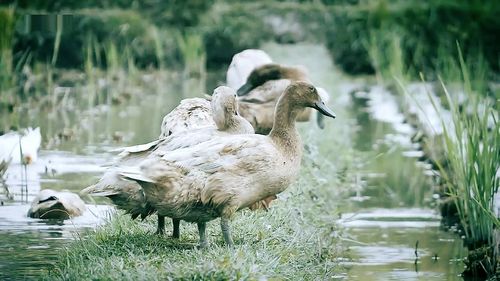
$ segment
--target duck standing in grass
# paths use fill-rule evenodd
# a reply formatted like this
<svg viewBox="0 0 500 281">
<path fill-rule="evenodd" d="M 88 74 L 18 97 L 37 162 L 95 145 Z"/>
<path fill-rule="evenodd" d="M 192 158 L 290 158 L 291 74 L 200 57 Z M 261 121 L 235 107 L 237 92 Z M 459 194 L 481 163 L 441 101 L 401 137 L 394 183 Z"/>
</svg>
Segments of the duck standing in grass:
<svg viewBox="0 0 500 281">
<path fill-rule="evenodd" d="M 298 174 L 302 155 L 302 145 L 295 123 L 298 116 L 305 108 L 314 108 L 325 115 L 334 118 L 334 114 L 322 101 L 315 87 L 305 82 L 292 82 L 279 99 L 276 107 L 274 125 L 269 135 L 237 135 L 215 136 L 209 141 L 188 147 L 164 152 L 158 149 L 153 156 L 148 158 L 137 167 L 122 168 L 121 174 L 124 178 L 135 180 L 142 186 L 148 202 L 162 215 L 197 223 L 200 237 L 199 243 L 202 248 L 208 245 L 205 233 L 206 223 L 220 216 L 222 233 L 226 244 L 232 247 L 233 243 L 230 233 L 229 221 L 236 211 L 246 208 L 261 200 L 284 191 L 294 180 Z M 195 138 L 196 134 L 187 131 L 182 137 L 186 139 Z"/>
<path fill-rule="evenodd" d="M 104 196 L 110 198 L 115 205 L 131 214 L 133 220 L 139 216 L 143 219 L 155 212 L 155 208 L 147 202 L 142 189 L 135 181 L 123 180 L 118 174 L 120 167 L 136 165 L 151 156 L 157 150 L 168 151 L 191 146 L 209 140 L 216 135 L 239 134 L 254 134 L 251 124 L 238 114 L 238 106 L 236 92 L 230 88 L 222 86 L 215 89 L 210 102 L 205 100 L 201 102 L 193 99 L 183 102 L 163 119 L 162 128 L 162 134 L 159 140 L 146 144 L 125 148 L 115 166 L 109 169 L 95 185 L 85 188 L 82 193 L 97 196 Z M 173 217 L 173 238 L 180 238 L 180 219 Z M 157 234 L 164 233 L 165 216 L 159 214 Z M 192 132 L 193 137 L 188 139 L 180 138 L 186 130 Z M 206 125 L 202 127 L 198 127 L 200 123 Z M 209 123 L 206 116 L 210 117 Z M 208 108 L 204 105 L 208 103 Z"/>
<path fill-rule="evenodd" d="M 310 82 L 309 78 L 304 70 L 298 67 L 286 66 L 278 64 L 266 64 L 253 70 L 248 77 L 246 83 L 239 88 L 238 91 L 240 106 L 240 112 L 243 117 L 248 120 L 259 134 L 267 134 L 271 130 L 274 120 L 274 110 L 278 99 L 288 85 L 295 81 L 301 81 Z M 297 121 L 305 122 L 310 120 L 312 112 L 311 108 L 304 108 L 297 117 Z M 318 87 L 317 90 L 324 102 L 328 102 L 329 96 L 324 89 Z M 323 114 L 318 114 L 317 122 L 320 128 L 324 128 Z"/>
<path fill-rule="evenodd" d="M 41 191 L 34 199 L 29 210 L 28 211 L 27 216 L 32 218 L 49 219 L 61 219 L 63 220 L 82 215 L 86 209 L 85 204 L 81 198 L 77 194 L 69 192 L 62 192 L 46 189 Z"/>
</svg>

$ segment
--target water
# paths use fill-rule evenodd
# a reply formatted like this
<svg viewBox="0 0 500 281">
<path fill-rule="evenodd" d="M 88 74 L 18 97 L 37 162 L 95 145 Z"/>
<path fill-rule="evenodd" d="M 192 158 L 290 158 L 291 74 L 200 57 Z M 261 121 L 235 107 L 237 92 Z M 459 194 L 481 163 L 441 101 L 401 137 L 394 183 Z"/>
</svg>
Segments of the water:
<svg viewBox="0 0 500 281">
<path fill-rule="evenodd" d="M 444 231 L 440 224 L 441 219 L 437 212 L 433 197 L 433 172 L 430 165 L 419 160 L 423 155 L 418 144 L 411 140 L 416 131 L 405 122 L 404 116 L 398 108 L 397 99 L 381 87 L 373 87 L 368 92 L 362 91 L 355 93 L 352 111 L 360 126 L 356 146 L 361 151 L 371 155 L 377 155 L 368 162 L 360 173 L 362 185 L 342 207 L 350 213 L 343 213 L 339 222 L 346 228 L 351 254 L 344 264 L 349 268 L 347 280 L 462 280 L 460 273 L 465 269 L 462 260 L 467 253 L 460 238 L 454 233 Z"/>
<path fill-rule="evenodd" d="M 345 227 L 344 243 L 351 246 L 345 256 L 338 259 L 346 268 L 344 280 L 463 280 L 458 275 L 463 269 L 461 258 L 466 256 L 458 236 L 440 229 L 440 218 L 434 210 L 431 172 L 427 164 L 418 162 L 420 147 L 410 140 L 414 130 L 405 123 L 395 101 L 381 89 L 372 89 L 367 92 L 358 91 L 352 96 L 350 90 L 364 86 L 348 77 L 343 77 L 336 71 L 324 47 L 311 45 L 281 46 L 270 44 L 263 47 L 276 61 L 292 65 L 301 64 L 307 66 L 313 82 L 329 91 L 337 107 L 342 106 L 344 114 L 334 122 L 346 122 L 347 118 L 358 128 L 352 143 L 358 156 L 355 186 L 346 188 L 345 195 L 331 205 L 338 206 L 342 214 L 338 222 Z M 115 154 L 112 150 L 122 146 L 150 141 L 159 135 L 161 118 L 184 97 L 197 96 L 221 83 L 225 72 L 208 73 L 208 81 L 192 78 L 187 79 L 179 73 L 154 73 L 119 82 L 115 88 L 107 79 L 100 82 L 98 105 L 88 102 L 85 95 L 71 95 L 69 105 L 50 108 L 27 106 L 15 113 L 3 113 L 1 126 L 4 130 L 13 124 L 22 127 L 40 125 L 43 137 L 43 148 L 39 155 L 39 161 L 27 167 L 28 190 L 21 175 L 21 166 L 9 166 L 7 181 L 11 197 L 7 198 L 4 191 L 0 196 L 4 204 L 0 209 L 0 279 L 19 279 L 36 277 L 58 258 L 60 248 L 104 222 L 109 213 L 114 211 L 105 200 L 93 202 L 86 198 L 89 210 L 81 217 L 62 222 L 30 219 L 25 216 L 29 203 L 40 189 L 70 190 L 76 192 L 95 182 Z M 130 100 L 114 104 L 109 102 L 108 96 L 121 97 L 125 91 L 131 94 Z M 76 86 L 69 93 L 77 93 L 90 89 Z"/>
<path fill-rule="evenodd" d="M 350 248 L 345 257 L 338 259 L 346 268 L 348 273 L 338 278 L 350 280 L 463 280 L 460 274 L 464 269 L 462 260 L 467 254 L 460 238 L 455 234 L 443 230 L 440 225 L 440 217 L 435 209 L 432 171 L 429 164 L 419 161 L 422 153 L 419 145 L 411 140 L 416 130 L 405 122 L 405 116 L 399 108 L 399 100 L 381 87 L 369 87 L 350 77 L 343 77 L 328 60 L 323 59 L 328 56 L 326 49 L 316 46 L 295 46 L 286 48 L 270 45 L 265 48 L 276 61 L 292 65 L 301 64 L 306 66 L 314 83 L 326 89 L 336 101 L 334 111 L 339 107 L 348 109 L 334 122 L 349 122 L 344 119 L 351 119 L 357 128 L 353 142 L 359 158 L 354 164 L 358 169 L 354 186 L 348 188 L 347 197 L 331 204 L 339 206 L 341 217 L 338 222 L 345 227 L 344 241 Z"/>
<path fill-rule="evenodd" d="M 8 191 L 0 187 L 0 279 L 31 279 L 45 271 L 59 256 L 62 251 L 57 251 L 73 239 L 77 239 L 87 231 L 103 223 L 114 209 L 106 199 L 83 198 L 87 201 L 87 211 L 81 216 L 67 221 L 51 221 L 27 218 L 26 214 L 31 202 L 41 189 L 67 190 L 77 193 L 83 188 L 96 182 L 116 154 L 113 150 L 123 146 L 146 142 L 159 136 L 162 117 L 172 109 L 179 100 L 201 90 L 198 83 L 187 82 L 181 83 L 177 73 L 155 73 L 139 77 L 147 84 L 138 83 L 127 87 L 132 94 L 128 103 L 112 104 L 107 102 L 107 96 L 112 94 L 107 88 L 97 92 L 102 102 L 89 107 L 84 87 L 71 88 L 67 103 L 57 102 L 55 107 L 36 106 L 29 101 L 15 112 L 1 112 L 2 128 L 7 129 L 12 125 L 20 127 L 40 127 L 43 139 L 37 162 L 27 166 L 25 171 L 21 165 L 11 164 L 4 177 Z M 101 80 L 101 84 L 109 83 Z M 153 75 L 159 76 L 155 80 Z"/>
</svg>

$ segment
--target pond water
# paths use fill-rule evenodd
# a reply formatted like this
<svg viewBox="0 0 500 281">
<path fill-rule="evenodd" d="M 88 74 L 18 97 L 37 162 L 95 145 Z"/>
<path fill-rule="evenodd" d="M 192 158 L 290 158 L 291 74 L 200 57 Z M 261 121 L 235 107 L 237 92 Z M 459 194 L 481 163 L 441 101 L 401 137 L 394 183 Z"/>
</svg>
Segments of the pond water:
<svg viewBox="0 0 500 281">
<path fill-rule="evenodd" d="M 47 108 L 35 108 L 32 103 L 18 112 L 4 114 L 1 119 L 3 128 L 14 124 L 20 127 L 40 126 L 43 137 L 43 148 L 36 163 L 28 166 L 26 176 L 21 176 L 22 166 L 10 165 L 6 178 L 9 194 L 0 191 L 0 198 L 3 204 L 0 209 L 0 279 L 19 279 L 36 277 L 56 259 L 60 248 L 70 241 L 84 235 L 86 230 L 103 223 L 114 210 L 103 201 L 87 202 L 88 211 L 81 217 L 65 221 L 46 221 L 26 218 L 28 204 L 40 189 L 70 190 L 76 192 L 95 182 L 115 154 L 112 150 L 122 146 L 146 142 L 157 137 L 162 117 L 184 97 L 199 95 L 224 81 L 224 72 L 208 73 L 208 78 L 190 78 L 180 73 L 146 74 L 135 81 L 124 82 L 113 90 L 112 84 L 105 86 L 108 80 L 100 81 L 101 90 L 76 85 L 69 90 L 70 102 Z M 354 280 L 462 280 L 459 274 L 463 269 L 462 258 L 466 253 L 458 236 L 440 229 L 440 218 L 434 210 L 432 183 L 428 166 L 418 161 L 419 147 L 411 141 L 412 128 L 405 124 L 397 108 L 382 90 L 358 90 L 351 96 L 352 89 L 361 87 L 350 78 L 340 76 L 333 66 L 325 49 L 321 46 L 305 45 L 286 46 L 270 44 L 263 47 L 278 62 L 306 65 L 314 82 L 328 90 L 337 103 L 346 107 L 347 115 L 341 117 L 354 119 L 358 127 L 354 147 L 364 159 L 357 174 L 360 183 L 346 192 L 347 196 L 335 203 L 342 212 L 339 222 L 346 228 L 344 240 L 350 247 L 347 255 L 338 260 L 346 266 L 346 273 L 341 279 Z M 89 102 L 85 91 L 102 91 L 103 100 L 130 95 L 130 100 L 116 104 Z"/>
<path fill-rule="evenodd" d="M 361 151 L 378 155 L 364 167 L 360 174 L 361 187 L 352 193 L 352 197 L 342 207 L 348 213 L 343 213 L 339 221 L 346 229 L 350 247 L 350 257 L 344 262 L 348 269 L 348 280 L 462 280 L 460 274 L 464 269 L 462 259 L 467 253 L 458 235 L 445 231 L 440 224 L 441 218 L 438 214 L 433 199 L 433 187 L 431 166 L 418 160 L 420 156 L 418 144 L 412 143 L 411 137 L 414 132 L 403 123 L 396 108 L 388 107 L 391 102 L 375 95 L 385 94 L 372 89 L 367 95 L 355 94 L 353 110 L 360 127 L 356 146 Z M 383 100 L 384 106 L 376 102 Z M 392 117 L 389 121 L 386 116 Z"/>
</svg>

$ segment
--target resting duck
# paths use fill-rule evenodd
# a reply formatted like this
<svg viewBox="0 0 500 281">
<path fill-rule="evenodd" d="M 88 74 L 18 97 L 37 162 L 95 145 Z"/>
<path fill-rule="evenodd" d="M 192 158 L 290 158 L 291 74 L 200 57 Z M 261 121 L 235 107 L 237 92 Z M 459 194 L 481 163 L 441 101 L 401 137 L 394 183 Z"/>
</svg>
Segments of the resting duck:
<svg viewBox="0 0 500 281">
<path fill-rule="evenodd" d="M 262 50 L 254 49 L 248 49 L 234 55 L 231 62 L 226 74 L 226 81 L 228 86 L 236 90 L 242 86 L 246 82 L 249 75 L 254 69 L 260 66 L 265 64 L 272 63 L 270 56 Z"/>
<path fill-rule="evenodd" d="M 209 141 L 185 148 L 164 152 L 158 149 L 155 154 L 144 161 L 137 167 L 124 167 L 120 173 L 124 178 L 135 180 L 142 186 L 148 202 L 162 215 L 197 223 L 200 239 L 200 248 L 208 245 L 205 233 L 206 223 L 220 216 L 222 234 L 227 245 L 232 246 L 233 242 L 230 234 L 229 221 L 235 212 L 285 190 L 295 179 L 299 171 L 302 153 L 302 146 L 299 134 L 295 127 L 295 122 L 299 114 L 307 107 L 315 108 L 324 115 L 334 118 L 334 114 L 322 101 L 315 87 L 305 82 L 293 82 L 286 89 L 277 104 L 275 114 L 275 123 L 269 135 L 235 135 L 215 136 Z M 187 132 L 181 137 L 188 139 L 196 137 L 196 133 Z"/>
<path fill-rule="evenodd" d="M 267 134 L 271 130 L 274 120 L 274 109 L 279 96 L 283 93 L 284 89 L 294 81 L 303 81 L 310 82 L 308 77 L 305 71 L 298 67 L 293 67 L 276 64 L 267 64 L 257 68 L 250 74 L 246 83 L 238 89 L 240 108 L 240 114 L 251 123 L 258 134 Z M 310 120 L 312 112 L 310 108 L 305 108 L 298 116 L 297 121 L 305 122 Z M 323 101 L 327 103 L 329 100 L 329 94 L 323 89 L 317 86 L 317 90 Z M 324 128 L 323 114 L 317 114 L 317 122 L 320 128 Z"/>
<path fill-rule="evenodd" d="M 88 187 L 81 191 L 84 194 L 90 194 L 96 196 L 104 196 L 110 198 L 115 205 L 131 214 L 133 220 L 139 216 L 143 219 L 157 211 L 145 199 L 143 190 L 136 182 L 122 179 L 118 174 L 118 167 L 133 166 L 146 159 L 157 150 L 168 151 L 186 147 L 210 140 L 213 136 L 221 134 L 250 134 L 254 133 L 253 127 L 245 119 L 238 115 L 237 111 L 238 107 L 236 93 L 234 89 L 222 86 L 214 90 L 209 107 L 205 108 L 205 103 L 199 103 L 199 107 L 187 106 L 181 102 L 180 108 L 184 106 L 184 110 L 177 108 L 164 118 L 162 128 L 168 128 L 168 137 L 146 144 L 125 148 L 117 162 L 116 166 L 106 172 L 97 184 Z M 199 128 L 189 120 L 190 115 L 199 120 L 207 120 L 198 118 L 206 113 L 208 113 L 211 119 L 207 126 Z M 179 228 L 180 224 L 180 219 L 173 218 L 173 238 L 179 238 L 180 234 Z M 164 234 L 165 216 L 159 214 L 157 233 Z M 187 131 L 191 131 L 194 136 L 188 139 L 180 138 Z M 199 112 L 198 116 L 187 114 L 185 109 L 194 109 L 189 112 Z M 194 128 L 190 130 L 189 126 L 176 125 L 177 123 L 184 124 L 193 124 Z M 168 119 L 172 124 L 164 122 Z M 177 120 L 171 116 L 178 116 Z"/>
<path fill-rule="evenodd" d="M 41 191 L 34 199 L 29 210 L 28 211 L 27 216 L 32 218 L 51 219 L 63 219 L 63 220 L 82 215 L 86 209 L 85 204 L 81 198 L 76 194 L 69 192 L 62 192 L 46 189 Z"/>
<path fill-rule="evenodd" d="M 212 117 L 211 104 L 208 100 L 201 98 L 189 98 L 181 101 L 179 105 L 163 118 L 161 128 L 161 133 L 159 138 L 163 138 L 168 136 L 175 132 L 179 132 L 194 129 L 210 126 L 215 127 L 216 125 Z"/>
<path fill-rule="evenodd" d="M 237 95 L 242 96 L 247 95 L 249 92 L 257 87 L 262 85 L 266 82 L 271 80 L 288 79 L 294 81 L 305 81 L 311 83 L 306 73 L 303 69 L 299 67 L 288 66 L 272 63 L 268 63 L 270 64 L 265 64 L 252 70 L 245 83 L 237 90 Z"/>
<path fill-rule="evenodd" d="M 35 162 L 37 159 L 37 154 L 41 144 L 41 139 L 40 128 L 37 127 L 36 129 L 28 128 L 21 132 L 10 132 L 0 136 L 0 162 L 9 162 L 17 164 L 29 164 Z"/>
</svg>

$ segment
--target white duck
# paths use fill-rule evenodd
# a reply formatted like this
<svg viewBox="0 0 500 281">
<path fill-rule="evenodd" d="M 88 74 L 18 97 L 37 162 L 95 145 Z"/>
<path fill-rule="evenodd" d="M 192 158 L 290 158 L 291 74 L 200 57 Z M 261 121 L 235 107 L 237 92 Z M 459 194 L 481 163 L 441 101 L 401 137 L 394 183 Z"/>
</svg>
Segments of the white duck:
<svg viewBox="0 0 500 281">
<path fill-rule="evenodd" d="M 41 192 L 35 197 L 27 214 L 28 217 L 46 219 L 66 219 L 82 215 L 86 209 L 85 204 L 81 198 L 76 194 L 69 192 L 60 192 L 49 189 L 39 191 Z"/>
<path fill-rule="evenodd" d="M 229 227 L 229 220 L 236 212 L 270 196 L 282 192 L 293 182 L 299 171 L 302 152 L 302 146 L 299 134 L 295 127 L 295 121 L 304 108 L 311 107 L 326 115 L 335 118 L 334 112 L 328 109 L 312 85 L 305 82 L 294 82 L 288 86 L 278 102 L 276 108 L 274 125 L 269 135 L 241 135 L 215 136 L 209 141 L 185 148 L 164 152 L 157 150 L 154 156 L 142 162 L 139 167 L 124 167 L 120 174 L 126 178 L 135 180 L 143 187 L 148 203 L 155 207 L 160 215 L 167 216 L 197 223 L 199 232 L 201 248 L 207 246 L 205 232 L 206 222 L 221 216 L 221 229 L 225 241 L 229 246 L 233 245 Z M 196 137 L 196 133 L 186 132 L 182 137 L 188 139 Z"/>
<path fill-rule="evenodd" d="M 41 139 L 40 128 L 38 127 L 34 129 L 28 128 L 20 132 L 10 132 L 0 136 L 0 162 L 9 162 L 17 164 L 29 164 L 35 162 L 37 159 L 38 151 L 41 144 Z"/>
<path fill-rule="evenodd" d="M 111 199 L 115 205 L 131 214 L 133 219 L 139 216 L 143 219 L 156 211 L 145 199 L 143 190 L 136 182 L 122 179 L 118 176 L 118 168 L 124 166 L 132 166 L 147 158 L 157 150 L 167 151 L 190 146 L 209 140 L 215 135 L 234 134 L 250 134 L 254 133 L 252 126 L 243 118 L 237 114 L 237 99 L 235 90 L 222 86 L 214 90 L 209 107 L 205 109 L 205 102 L 199 103 L 200 107 L 188 106 L 183 103 L 164 118 L 162 128 L 168 128 L 168 135 L 163 139 L 146 144 L 125 148 L 115 166 L 106 172 L 97 184 L 84 189 L 81 193 L 99 196 L 105 196 Z M 203 121 L 207 120 L 198 118 L 205 115 L 206 112 L 211 119 L 205 127 L 198 128 L 195 123 L 191 123 L 190 117 Z M 173 238 L 179 238 L 180 234 L 179 228 L 180 219 L 173 218 Z M 157 234 L 164 233 L 165 216 L 158 215 L 158 225 Z M 189 139 L 178 140 L 187 131 L 191 131 L 195 136 Z M 182 124 L 193 124 L 193 129 Z M 185 112 L 198 112 L 198 115 L 189 114 Z M 192 106 L 196 103 L 188 103 Z"/>
<path fill-rule="evenodd" d="M 240 88 L 246 81 L 250 73 L 256 68 L 265 64 L 272 63 L 272 60 L 268 54 L 261 50 L 257 49 L 248 49 L 234 55 L 231 62 L 226 74 L 226 82 L 228 86 L 236 90 Z"/>
</svg>

